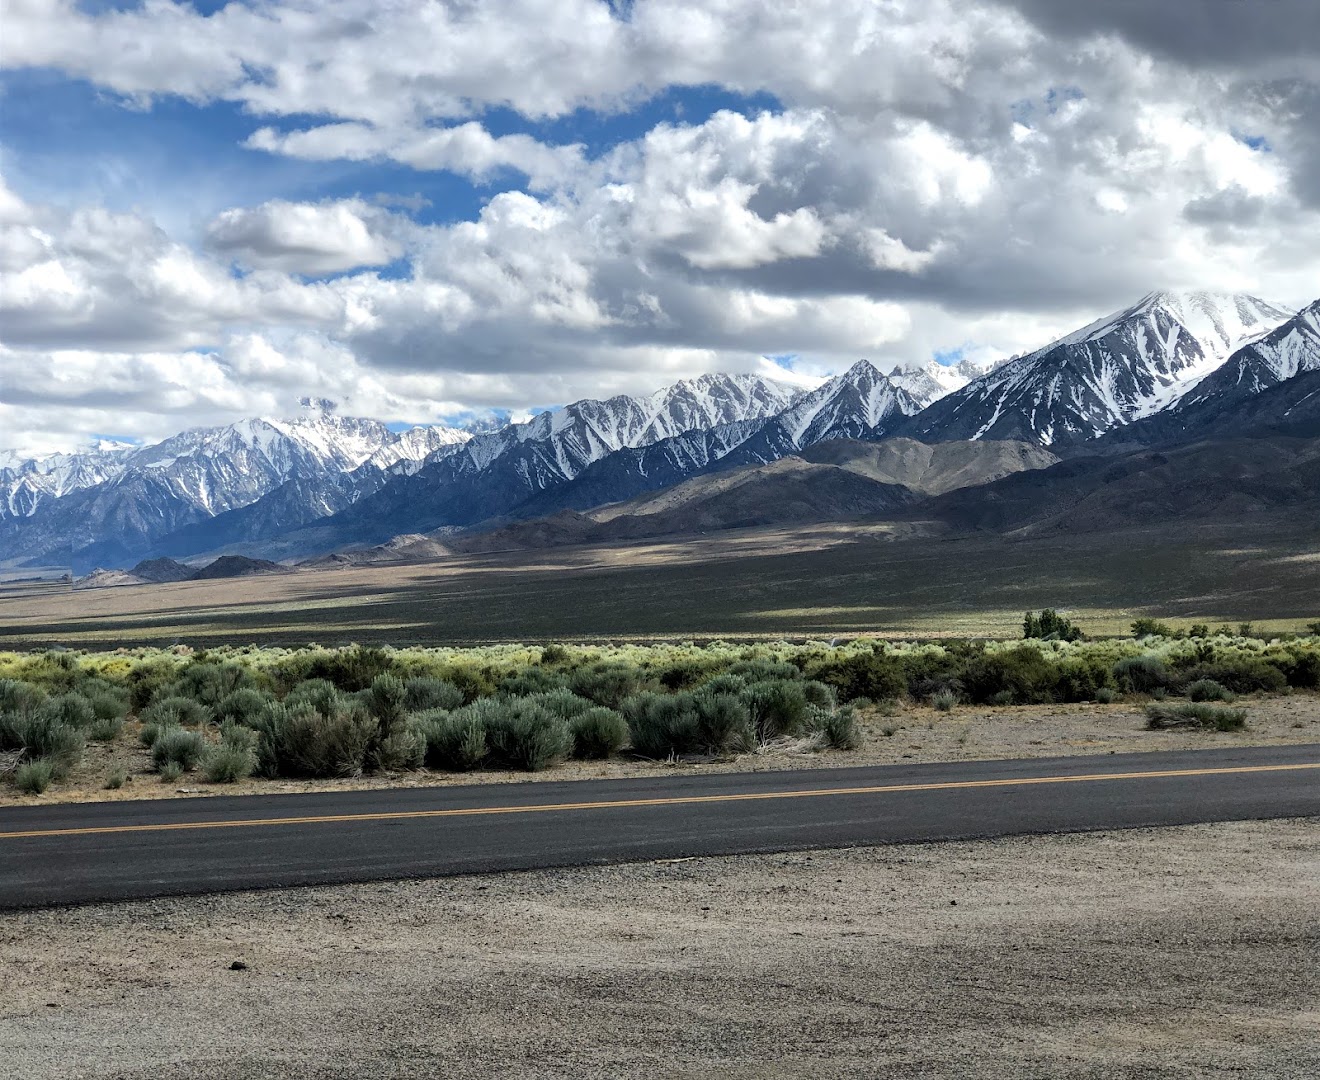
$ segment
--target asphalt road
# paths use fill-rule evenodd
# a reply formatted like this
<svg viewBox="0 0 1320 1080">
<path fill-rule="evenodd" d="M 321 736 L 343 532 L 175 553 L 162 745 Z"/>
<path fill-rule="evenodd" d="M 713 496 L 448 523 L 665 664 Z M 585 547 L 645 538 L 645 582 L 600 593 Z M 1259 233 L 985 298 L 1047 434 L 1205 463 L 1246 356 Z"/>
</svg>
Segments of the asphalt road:
<svg viewBox="0 0 1320 1080">
<path fill-rule="evenodd" d="M 0 809 L 0 909 L 166 895 L 712 855 L 1151 826 L 1276 817 L 1320 816 L 1320 745 L 1161 753 L 586 781 L 38 806 Z"/>
</svg>

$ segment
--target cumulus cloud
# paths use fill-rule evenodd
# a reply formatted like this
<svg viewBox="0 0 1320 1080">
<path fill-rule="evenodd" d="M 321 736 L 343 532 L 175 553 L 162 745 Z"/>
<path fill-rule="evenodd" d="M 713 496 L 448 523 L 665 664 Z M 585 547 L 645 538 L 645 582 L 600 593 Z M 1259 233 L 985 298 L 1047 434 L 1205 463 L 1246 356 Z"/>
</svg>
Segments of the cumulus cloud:
<svg viewBox="0 0 1320 1080">
<path fill-rule="evenodd" d="M 281 133 L 270 127 L 259 128 L 245 143 L 248 148 L 309 160 L 393 160 L 420 170 L 453 172 L 484 183 L 504 169 L 525 174 L 532 190 L 545 190 L 567 182 L 582 165 L 581 146 L 549 146 L 523 133 L 494 137 L 480 124 L 475 122 L 443 127 L 382 129 L 352 121 Z"/>
<path fill-rule="evenodd" d="M 389 263 L 401 253 L 402 245 L 387 233 L 394 231 L 390 215 L 357 199 L 317 204 L 297 204 L 276 200 L 251 208 L 237 208 L 224 211 L 206 227 L 206 242 L 212 250 L 250 267 L 261 267 L 302 274 L 323 274 Z"/>
<path fill-rule="evenodd" d="M 421 225 L 408 216 L 424 198 L 275 199 L 223 211 L 191 238 L 165 233 L 150 212 L 47 205 L 0 187 L 0 326 L 4 419 L 53 439 L 60 430 L 102 431 L 115 409 L 141 435 L 248 411 L 284 411 L 306 393 L 391 419 L 419 419 L 465 408 L 521 408 L 655 385 L 710 369 L 767 370 L 765 355 L 799 354 L 797 370 L 819 375 L 857 359 L 924 361 L 936 352 L 1019 353 L 1158 287 L 1244 288 L 1290 304 L 1313 300 L 1320 259 L 1310 240 L 1320 222 L 1320 77 L 1310 0 L 1278 0 L 1267 19 L 1247 16 L 1257 5 L 1202 2 L 1058 4 L 1032 0 L 838 0 L 774 6 L 745 0 L 642 0 L 615 8 L 592 0 L 523 0 L 232 4 L 206 17 L 187 4 L 150 0 L 137 9 L 89 14 L 71 2 L 16 1 L 7 9 L 5 64 L 52 67 L 147 106 L 158 96 L 238 103 L 252 118 L 244 146 L 281 158 L 449 173 L 489 187 L 469 219 Z M 625 113 L 667 87 L 712 85 L 772 104 L 653 124 L 600 149 L 574 137 L 575 110 Z M 47 392 L 31 373 L 54 363 L 63 374 Z"/>
</svg>

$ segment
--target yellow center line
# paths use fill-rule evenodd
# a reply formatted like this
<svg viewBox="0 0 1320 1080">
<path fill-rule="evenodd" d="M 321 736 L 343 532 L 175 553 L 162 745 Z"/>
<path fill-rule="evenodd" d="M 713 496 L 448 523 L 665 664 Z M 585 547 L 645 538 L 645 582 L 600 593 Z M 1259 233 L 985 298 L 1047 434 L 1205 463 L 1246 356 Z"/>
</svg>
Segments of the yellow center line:
<svg viewBox="0 0 1320 1080">
<path fill-rule="evenodd" d="M 420 819 L 664 806 L 672 806 L 855 795 L 869 795 L 1124 780 L 1247 774 L 1320 769 L 1319 762 L 1294 764 L 1088 774 L 1055 776 L 810 789 L 715 795 L 683 796 L 468 808 L 241 819 L 0 832 L 0 840 L 149 832 Z"/>
</svg>

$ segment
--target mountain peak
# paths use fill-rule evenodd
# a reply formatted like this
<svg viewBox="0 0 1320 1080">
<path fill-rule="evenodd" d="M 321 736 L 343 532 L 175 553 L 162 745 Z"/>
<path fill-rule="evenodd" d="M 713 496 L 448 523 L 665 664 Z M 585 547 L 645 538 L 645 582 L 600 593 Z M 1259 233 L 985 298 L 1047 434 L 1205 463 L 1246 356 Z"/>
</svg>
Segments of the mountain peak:
<svg viewBox="0 0 1320 1080">
<path fill-rule="evenodd" d="M 1059 345 L 1074 345 L 1099 340 L 1134 324 L 1148 326 L 1158 339 L 1166 339 L 1165 351 L 1172 352 L 1174 345 L 1168 335 L 1174 323 L 1195 342 L 1202 355 L 1202 368 L 1220 363 L 1238 349 L 1291 317 L 1293 311 L 1249 294 L 1193 290 L 1159 290 L 1147 294 L 1131 306 L 1114 313 L 1052 343 L 1040 352 L 1045 352 Z"/>
</svg>

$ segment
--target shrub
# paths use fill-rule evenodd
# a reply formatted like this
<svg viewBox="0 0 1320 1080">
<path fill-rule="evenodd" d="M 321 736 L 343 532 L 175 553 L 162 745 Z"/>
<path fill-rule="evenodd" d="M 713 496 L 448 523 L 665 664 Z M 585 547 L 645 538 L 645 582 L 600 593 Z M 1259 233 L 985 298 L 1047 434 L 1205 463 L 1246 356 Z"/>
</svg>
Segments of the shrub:
<svg viewBox="0 0 1320 1080">
<path fill-rule="evenodd" d="M 1111 704 L 1115 702 L 1119 699 L 1120 695 L 1118 691 L 1112 687 L 1106 686 L 1102 686 L 1095 691 L 1095 702 L 1102 704 Z"/>
<path fill-rule="evenodd" d="M 747 706 L 757 738 L 762 742 L 779 737 L 802 734 L 810 705 L 802 683 L 784 679 L 775 679 L 750 684 L 741 696 Z"/>
<path fill-rule="evenodd" d="M 89 726 L 86 733 L 88 738 L 94 741 L 107 742 L 115 740 L 122 732 L 124 721 L 120 718 L 106 718 L 96 720 Z"/>
<path fill-rule="evenodd" d="M 1083 632 L 1069 620 L 1052 609 L 1043 609 L 1038 616 L 1030 611 L 1025 614 L 1023 625 L 1023 638 L 1028 639 L 1038 639 L 1072 641 L 1082 640 Z"/>
<path fill-rule="evenodd" d="M 139 733 L 139 740 L 144 747 L 150 748 L 163 733 L 177 728 L 178 724 L 162 722 L 144 724 Z"/>
<path fill-rule="evenodd" d="M 820 709 L 831 710 L 835 708 L 837 701 L 833 688 L 822 682 L 815 680 L 804 680 L 801 684 L 802 691 L 809 704 Z"/>
<path fill-rule="evenodd" d="M 0 751 L 22 750 L 24 729 L 26 722 L 24 717 L 16 713 L 0 712 Z"/>
<path fill-rule="evenodd" d="M 1064 702 L 1080 702 L 1094 700 L 1101 689 L 1110 688 L 1113 684 L 1112 669 L 1099 657 L 1083 657 L 1065 660 L 1059 665 L 1056 679 L 1055 698 Z"/>
<path fill-rule="evenodd" d="M 641 756 L 659 759 L 695 751 L 700 743 L 700 724 L 693 695 L 686 692 L 669 695 L 646 692 L 629 698 L 623 702 L 621 710 L 627 722 L 632 748 Z"/>
<path fill-rule="evenodd" d="M 116 790 L 122 788 L 128 780 L 128 775 L 126 771 L 120 767 L 111 771 L 107 776 L 104 786 L 106 790 Z"/>
<path fill-rule="evenodd" d="M 1192 702 L 1201 702 L 1216 701 L 1229 702 L 1235 700 L 1235 695 L 1221 684 L 1211 679 L 1199 679 L 1189 684 L 1186 689 L 1186 695 Z"/>
<path fill-rule="evenodd" d="M 218 701 L 214 709 L 214 720 L 221 725 L 232 723 L 250 724 L 258 717 L 273 699 L 267 694 L 250 687 L 242 687 L 226 695 Z"/>
<path fill-rule="evenodd" d="M 1014 695 L 1012 690 L 1001 690 L 990 697 L 989 704 L 996 706 L 1011 706 L 1014 702 Z M 956 696 L 950 691 L 941 691 L 940 693 L 949 695 L 951 709 L 952 703 L 956 702 Z"/>
<path fill-rule="evenodd" d="M 285 699 L 285 704 L 292 708 L 298 705 L 307 705 L 319 712 L 326 714 L 343 707 L 346 700 L 345 696 L 331 681 L 321 678 L 301 681 L 290 690 Z"/>
<path fill-rule="evenodd" d="M 600 663 L 576 670 L 569 679 L 569 687 L 575 694 L 589 699 L 596 704 L 617 709 L 626 699 L 642 692 L 646 684 L 645 675 L 640 669 L 630 664 Z"/>
<path fill-rule="evenodd" d="M 1204 639 L 1211 636 L 1211 632 L 1208 624 L 1200 623 L 1193 623 L 1187 632 L 1190 638 L 1197 639 Z"/>
<path fill-rule="evenodd" d="M 931 702 L 932 706 L 938 711 L 947 712 L 951 711 L 957 703 L 957 697 L 952 692 L 945 690 L 937 693 L 932 697 Z M 995 697 L 998 697 L 1005 693 L 1011 694 L 1011 691 L 1002 691 Z"/>
<path fill-rule="evenodd" d="M 181 728 L 172 728 L 161 732 L 152 745 L 151 754 L 153 767 L 158 771 L 170 763 L 176 764 L 182 771 L 190 771 L 195 768 L 207 749 L 205 738 L 197 731 L 186 731 Z"/>
<path fill-rule="evenodd" d="M 740 676 L 750 683 L 785 680 L 798 680 L 804 677 L 800 669 L 789 663 L 762 658 L 740 661 L 730 666 L 725 673 L 736 676 Z"/>
<path fill-rule="evenodd" d="M 1191 727 L 1209 730 L 1225 731 L 1238 730 L 1244 727 L 1247 714 L 1244 708 L 1228 708 L 1202 703 L 1154 704 L 1147 707 L 1147 728 L 1154 730 L 1181 727 Z"/>
<path fill-rule="evenodd" d="M 524 699 L 545 709 L 553 715 L 565 720 L 570 720 L 600 706 L 595 706 L 591 700 L 578 696 L 568 689 L 562 688 L 550 692 L 534 694 Z"/>
<path fill-rule="evenodd" d="M 1256 657 L 1239 656 L 1196 665 L 1185 673 L 1187 679 L 1192 681 L 1213 680 L 1234 693 L 1279 692 L 1287 687 L 1287 679 L 1280 669 L 1267 661 Z"/>
<path fill-rule="evenodd" d="M 1054 699 L 1057 679 L 1057 667 L 1045 659 L 1038 647 L 1024 645 L 992 653 L 983 653 L 970 657 L 963 667 L 962 680 L 967 698 L 975 704 L 987 704 L 998 694 L 1004 691 L 1012 692 L 1014 702 L 1025 704 L 1047 702 Z"/>
<path fill-rule="evenodd" d="M 1145 617 L 1136 619 L 1130 626 L 1133 638 L 1140 639 L 1151 637 L 1173 637 L 1174 631 L 1167 625 L 1152 618 Z"/>
<path fill-rule="evenodd" d="M 84 747 L 84 736 L 80 731 L 59 721 L 55 714 L 43 710 L 23 723 L 21 731 L 23 755 L 28 759 L 46 759 L 52 767 L 57 777 L 63 776 L 78 760 Z"/>
<path fill-rule="evenodd" d="M 221 729 L 221 744 L 239 749 L 251 750 L 255 755 L 260 743 L 260 733 L 251 727 L 238 724 L 232 721 L 224 724 Z"/>
<path fill-rule="evenodd" d="M 821 712 L 819 721 L 816 727 L 828 746 L 840 750 L 855 750 L 861 746 L 862 740 L 854 712 L 850 707 L 835 711 Z"/>
<path fill-rule="evenodd" d="M 1149 693 L 1167 686 L 1169 679 L 1164 663 L 1158 656 L 1150 655 L 1125 657 L 1116 662 L 1113 668 L 1113 674 L 1119 688 L 1125 692 L 1134 693 Z"/>
<path fill-rule="evenodd" d="M 370 752 L 371 768 L 387 771 L 411 770 L 419 768 L 425 763 L 426 749 L 426 738 L 416 727 L 400 727 L 378 740 Z"/>
<path fill-rule="evenodd" d="M 629 732 L 627 724 L 623 717 L 614 710 L 598 706 L 587 709 L 568 720 L 573 742 L 572 757 L 579 759 L 605 759 L 618 752 L 627 742 Z"/>
<path fill-rule="evenodd" d="M 707 681 L 700 689 L 701 694 L 729 694 L 740 696 L 747 690 L 748 682 L 745 677 L 726 673 L 717 676 Z"/>
<path fill-rule="evenodd" d="M 76 729 L 82 729 L 90 726 L 97 717 L 91 702 L 81 694 L 74 692 L 69 692 L 50 698 L 42 707 L 42 711 L 50 714 L 59 722 Z"/>
<path fill-rule="evenodd" d="M 541 652 L 540 661 L 542 665 L 566 664 L 570 659 L 570 654 L 564 646 L 559 644 L 551 644 L 544 647 Z"/>
<path fill-rule="evenodd" d="M 714 693 L 707 690 L 694 695 L 692 700 L 697 720 L 693 749 L 718 754 L 753 750 L 757 740 L 751 712 L 742 696 L 724 693 Z"/>
<path fill-rule="evenodd" d="M 42 757 L 21 763 L 14 772 L 14 783 L 20 792 L 39 795 L 45 792 L 55 778 L 57 770 L 52 762 Z"/>
<path fill-rule="evenodd" d="M 862 697 L 878 700 L 897 698 L 908 691 L 908 681 L 901 663 L 877 648 L 869 653 L 856 653 L 840 659 L 830 660 L 817 666 L 810 672 L 812 677 L 834 688 L 840 700 L 847 702 Z"/>
<path fill-rule="evenodd" d="M 140 714 L 140 720 L 145 724 L 161 726 L 198 726 L 211 720 L 211 712 L 208 708 L 192 698 L 175 695 L 163 698 L 153 703 Z"/>
<path fill-rule="evenodd" d="M 130 671 L 127 677 L 131 710 L 140 714 L 159 693 L 163 697 L 165 688 L 174 681 L 176 669 L 174 662 L 163 660 L 138 663 Z"/>
<path fill-rule="evenodd" d="M 390 671 L 392 664 L 389 654 L 380 648 L 356 646 L 349 649 L 340 650 L 316 656 L 306 673 L 311 678 L 327 680 L 340 690 L 354 692 L 369 688 L 376 678 Z"/>
<path fill-rule="evenodd" d="M 1290 649 L 1282 654 L 1271 657 L 1272 664 L 1278 667 L 1284 676 L 1288 686 L 1306 689 L 1320 688 L 1320 654 L 1312 650 L 1304 651 L 1297 649 Z"/>
<path fill-rule="evenodd" d="M 455 771 L 470 771 L 480 766 L 488 754 L 484 719 L 469 711 L 470 707 L 450 714 L 440 710 L 421 714 L 415 719 L 424 737 L 424 759 L 427 766 Z"/>
<path fill-rule="evenodd" d="M 177 781 L 182 777 L 184 770 L 182 766 L 178 762 L 168 761 L 157 770 L 161 783 L 172 783 Z"/>
<path fill-rule="evenodd" d="M 251 776 L 257 764 L 256 754 L 252 749 L 223 743 L 211 748 L 202 759 L 201 769 L 207 780 L 213 783 L 233 783 Z"/>
<path fill-rule="evenodd" d="M 359 775 L 365 767 L 367 753 L 380 731 L 379 724 L 358 701 L 347 700 L 335 703 L 329 714 L 323 714 L 305 702 L 271 705 L 255 724 L 261 736 L 258 751 L 258 768 L 264 775 L 302 777 L 344 777 Z"/>
<path fill-rule="evenodd" d="M 88 694 L 88 701 L 92 708 L 95 719 L 99 721 L 122 720 L 128 713 L 129 703 L 127 695 L 113 690 L 99 690 Z"/>
<path fill-rule="evenodd" d="M 479 671 L 466 667 L 456 667 L 446 672 L 444 677 L 462 693 L 464 702 L 471 703 L 496 692 L 495 683 L 489 671 Z"/>
<path fill-rule="evenodd" d="M 213 707 L 237 690 L 255 688 L 255 676 L 247 665 L 232 661 L 220 664 L 205 662 L 195 662 L 183 667 L 168 690 L 169 696 L 190 698 L 208 707 Z"/>
<path fill-rule="evenodd" d="M 507 696 L 520 697 L 535 695 L 566 688 L 569 684 L 569 678 L 566 673 L 538 668 L 530 668 L 503 678 L 497 685 L 498 692 Z"/>
<path fill-rule="evenodd" d="M 405 705 L 410 714 L 435 709 L 453 710 L 464 705 L 464 694 L 453 684 L 443 679 L 418 676 L 405 681 Z"/>
<path fill-rule="evenodd" d="M 539 771 L 567 757 L 573 748 L 573 738 L 566 721 L 552 714 L 540 706 L 523 698 L 496 703 L 503 707 L 492 712 L 486 724 L 486 734 L 491 764 L 530 771 Z"/>
<path fill-rule="evenodd" d="M 19 680 L 11 679 L 0 679 L 0 714 L 7 714 L 18 720 L 28 719 L 47 701 L 47 695 L 39 689 Z M 0 746 L 1 749 L 18 747 L 6 747 Z"/>
<path fill-rule="evenodd" d="M 696 685 L 712 673 L 711 663 L 693 659 L 685 659 L 665 666 L 659 673 L 659 681 L 661 685 L 670 690 L 688 689 Z"/>
<path fill-rule="evenodd" d="M 396 727 L 400 725 L 409 711 L 406 704 L 406 689 L 402 680 L 392 674 L 384 673 L 374 679 L 366 695 L 367 704 L 371 713 L 379 722 L 383 734 L 387 736 L 393 733 Z"/>
</svg>

